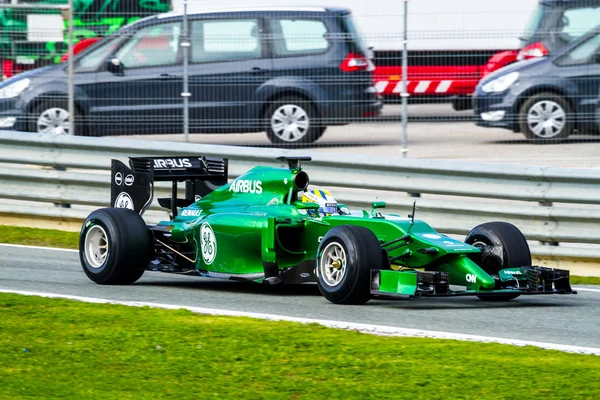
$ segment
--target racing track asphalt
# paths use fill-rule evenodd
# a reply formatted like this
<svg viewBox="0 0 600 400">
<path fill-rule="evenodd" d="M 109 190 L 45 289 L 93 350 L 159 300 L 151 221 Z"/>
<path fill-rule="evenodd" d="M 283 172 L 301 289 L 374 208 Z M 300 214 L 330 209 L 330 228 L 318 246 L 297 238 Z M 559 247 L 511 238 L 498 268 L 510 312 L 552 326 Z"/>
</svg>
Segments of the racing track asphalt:
<svg viewBox="0 0 600 400">
<path fill-rule="evenodd" d="M 311 318 L 476 335 L 568 345 L 600 348 L 600 291 L 579 291 L 578 295 L 524 296 L 511 302 L 498 304 L 484 302 L 472 297 L 411 299 L 391 301 L 375 299 L 362 306 L 343 306 L 331 304 L 321 297 L 316 285 L 278 286 L 267 286 L 195 277 L 146 272 L 136 284 L 129 286 L 103 286 L 92 283 L 81 270 L 77 252 L 6 246 L 0 246 L 0 289 L 55 293 L 76 296 L 86 296 L 121 301 L 136 301 L 213 308 L 235 311 L 273 314 L 304 318 Z"/>
</svg>

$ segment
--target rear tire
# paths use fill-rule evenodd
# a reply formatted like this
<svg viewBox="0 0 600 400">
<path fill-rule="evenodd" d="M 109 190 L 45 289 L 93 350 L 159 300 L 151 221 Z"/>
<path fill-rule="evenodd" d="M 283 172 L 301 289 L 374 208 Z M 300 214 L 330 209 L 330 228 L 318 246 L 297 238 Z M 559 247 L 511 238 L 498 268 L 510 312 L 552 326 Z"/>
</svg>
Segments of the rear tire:
<svg viewBox="0 0 600 400">
<path fill-rule="evenodd" d="M 323 296 L 332 303 L 339 304 L 364 304 L 370 300 L 370 270 L 375 269 L 381 269 L 382 263 L 382 251 L 377 237 L 369 229 L 359 226 L 343 225 L 331 229 L 324 237 L 319 246 L 317 254 L 316 267 L 319 289 Z"/>
<path fill-rule="evenodd" d="M 465 242 L 481 249 L 481 260 L 479 264 L 484 271 L 491 275 L 497 275 L 501 269 L 518 267 L 531 265 L 531 255 L 528 243 L 520 230 L 512 224 L 504 222 L 492 222 L 482 224 L 472 229 L 466 237 Z M 478 296 L 481 300 L 488 301 L 507 301 L 518 297 L 518 294 L 511 294 L 507 295 L 488 295 Z"/>
<path fill-rule="evenodd" d="M 266 127 L 266 133 L 270 141 L 274 144 L 289 147 L 312 143 L 319 139 L 325 131 L 326 127 L 319 124 L 319 116 L 313 104 L 310 100 L 296 96 L 287 96 L 277 100 L 268 106 L 265 113 Z"/>
<path fill-rule="evenodd" d="M 79 249 L 81 265 L 86 275 L 94 282 L 100 284 L 130 284 L 138 280 L 143 274 L 151 259 L 151 243 L 147 226 L 142 218 L 133 210 L 118 208 L 104 208 L 92 212 L 85 221 L 80 234 Z"/>
</svg>

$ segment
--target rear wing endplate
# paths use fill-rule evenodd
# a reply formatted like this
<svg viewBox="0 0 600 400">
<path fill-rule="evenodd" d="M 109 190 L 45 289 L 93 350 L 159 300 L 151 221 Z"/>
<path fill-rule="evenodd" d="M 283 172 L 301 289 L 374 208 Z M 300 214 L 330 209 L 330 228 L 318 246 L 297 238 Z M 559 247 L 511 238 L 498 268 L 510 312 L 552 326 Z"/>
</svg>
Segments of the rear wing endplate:
<svg viewBox="0 0 600 400">
<path fill-rule="evenodd" d="M 187 206 L 198 200 L 200 195 L 196 187 L 196 182 L 209 181 L 219 186 L 227 183 L 228 169 L 228 159 L 215 157 L 197 156 L 189 156 L 181 157 L 137 157 L 129 158 L 129 166 L 118 160 L 112 160 L 111 169 L 111 206 L 118 208 L 130 208 L 141 215 L 147 210 L 151 203 L 154 195 L 154 181 L 172 181 L 172 191 L 171 198 L 163 199 L 158 199 L 161 206 L 169 208 L 172 212 L 173 216 L 177 216 L 177 207 Z M 184 199 L 177 199 L 177 190 L 178 182 L 186 182 L 186 195 Z"/>
</svg>

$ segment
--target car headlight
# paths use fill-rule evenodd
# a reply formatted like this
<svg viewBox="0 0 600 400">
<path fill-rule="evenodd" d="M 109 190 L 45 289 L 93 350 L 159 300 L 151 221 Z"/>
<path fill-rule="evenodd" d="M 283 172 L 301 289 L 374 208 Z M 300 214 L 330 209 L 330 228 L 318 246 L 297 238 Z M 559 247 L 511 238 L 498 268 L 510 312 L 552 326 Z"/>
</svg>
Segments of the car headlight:
<svg viewBox="0 0 600 400">
<path fill-rule="evenodd" d="M 12 98 L 17 96 L 29 86 L 30 82 L 29 78 L 24 78 L 8 85 L 0 89 L 0 99 L 5 99 Z"/>
<path fill-rule="evenodd" d="M 506 90 L 511 87 L 513 83 L 517 80 L 519 76 L 519 72 L 513 72 L 502 76 L 489 82 L 482 86 L 482 91 L 486 93 L 498 92 L 502 92 Z"/>
</svg>

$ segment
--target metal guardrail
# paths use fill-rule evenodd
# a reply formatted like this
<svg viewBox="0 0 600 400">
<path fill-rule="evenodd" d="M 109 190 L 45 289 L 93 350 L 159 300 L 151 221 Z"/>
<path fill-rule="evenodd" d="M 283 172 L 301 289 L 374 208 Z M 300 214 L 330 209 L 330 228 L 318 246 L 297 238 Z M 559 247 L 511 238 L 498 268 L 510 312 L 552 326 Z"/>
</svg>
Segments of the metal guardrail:
<svg viewBox="0 0 600 400">
<path fill-rule="evenodd" d="M 593 259 L 600 259 L 600 246 L 595 247 L 588 244 L 600 244 L 600 170 L 566 169 L 452 162 L 312 152 L 313 161 L 305 166 L 313 185 L 330 188 L 338 200 L 352 207 L 370 209 L 371 200 L 386 200 L 389 211 L 407 215 L 416 199 L 418 218 L 427 221 L 439 231 L 450 234 L 466 234 L 474 225 L 493 220 L 505 220 L 518 226 L 529 240 L 547 243 L 572 243 L 581 246 L 531 246 L 535 255 Z M 0 214 L 32 216 L 68 220 L 82 220 L 92 208 L 108 206 L 110 194 L 110 158 L 125 160 L 130 156 L 157 155 L 200 155 L 228 157 L 230 161 L 230 178 L 234 178 L 257 165 L 284 166 L 274 158 L 282 155 L 305 154 L 309 151 L 160 142 L 141 140 L 55 136 L 0 131 L 0 163 L 6 163 L 0 170 L 0 198 L 9 201 L 0 204 Z M 167 218 L 167 213 L 154 204 L 147 218 L 155 220 Z M 157 186 L 157 197 L 168 196 L 170 187 Z M 72 208 L 57 207 L 53 204 L 71 204 Z M 23 205 L 23 201 L 33 201 L 37 206 Z"/>
</svg>

